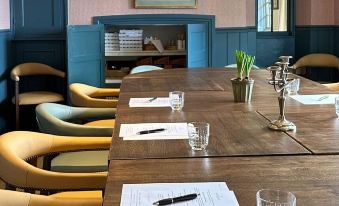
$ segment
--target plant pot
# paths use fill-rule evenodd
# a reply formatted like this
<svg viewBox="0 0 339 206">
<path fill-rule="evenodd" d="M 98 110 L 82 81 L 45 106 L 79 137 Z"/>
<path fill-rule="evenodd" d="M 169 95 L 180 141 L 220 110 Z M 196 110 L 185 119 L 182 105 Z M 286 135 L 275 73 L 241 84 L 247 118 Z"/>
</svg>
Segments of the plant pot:
<svg viewBox="0 0 339 206">
<path fill-rule="evenodd" d="M 254 79 L 245 79 L 241 80 L 237 78 L 232 78 L 234 79 L 231 79 L 233 89 L 234 101 L 235 102 L 249 102 L 251 101 Z"/>
</svg>

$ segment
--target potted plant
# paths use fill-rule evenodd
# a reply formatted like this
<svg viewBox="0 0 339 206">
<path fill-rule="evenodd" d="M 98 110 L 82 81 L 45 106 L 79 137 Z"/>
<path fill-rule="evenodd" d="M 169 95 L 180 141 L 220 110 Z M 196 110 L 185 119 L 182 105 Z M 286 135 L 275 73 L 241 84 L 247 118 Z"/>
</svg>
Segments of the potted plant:
<svg viewBox="0 0 339 206">
<path fill-rule="evenodd" d="M 236 50 L 235 54 L 237 67 L 237 73 L 238 77 L 236 78 L 232 78 L 231 80 L 233 89 L 234 101 L 235 102 L 250 102 L 251 100 L 252 93 L 254 81 L 255 80 L 250 78 L 250 74 L 255 58 L 255 56 L 247 55 L 245 52 Z"/>
</svg>

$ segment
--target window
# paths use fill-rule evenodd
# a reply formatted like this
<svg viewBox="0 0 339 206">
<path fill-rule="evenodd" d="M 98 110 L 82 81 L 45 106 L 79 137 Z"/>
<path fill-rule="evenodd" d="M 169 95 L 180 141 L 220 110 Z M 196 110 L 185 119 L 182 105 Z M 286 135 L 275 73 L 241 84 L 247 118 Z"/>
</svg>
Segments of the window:
<svg viewBox="0 0 339 206">
<path fill-rule="evenodd" d="M 290 20 L 293 14 L 291 4 L 292 0 L 257 0 L 257 31 L 261 33 L 270 33 L 274 32 L 287 33 L 291 32 L 291 29 Z"/>
<path fill-rule="evenodd" d="M 10 29 L 10 0 L 0 0 L 0 30 L 5 29 Z"/>
</svg>

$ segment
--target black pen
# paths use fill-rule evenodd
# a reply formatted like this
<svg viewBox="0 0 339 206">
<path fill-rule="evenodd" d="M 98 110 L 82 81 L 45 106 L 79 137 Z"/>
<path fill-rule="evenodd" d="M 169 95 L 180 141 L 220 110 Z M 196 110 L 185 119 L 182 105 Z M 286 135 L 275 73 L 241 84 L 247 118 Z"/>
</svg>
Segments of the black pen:
<svg viewBox="0 0 339 206">
<path fill-rule="evenodd" d="M 149 98 L 148 102 L 151 102 L 157 99 L 157 97 L 154 97 L 150 99 Z"/>
<path fill-rule="evenodd" d="M 149 130 L 145 130 L 138 132 L 137 131 L 137 135 L 140 135 L 154 133 L 161 132 L 167 130 L 164 128 L 160 128 L 158 129 Z"/>
<path fill-rule="evenodd" d="M 163 199 L 153 203 L 153 205 L 167 205 L 172 204 L 178 202 L 187 201 L 195 199 L 200 194 L 193 193 L 195 194 L 190 194 L 182 196 L 171 198 Z"/>
</svg>

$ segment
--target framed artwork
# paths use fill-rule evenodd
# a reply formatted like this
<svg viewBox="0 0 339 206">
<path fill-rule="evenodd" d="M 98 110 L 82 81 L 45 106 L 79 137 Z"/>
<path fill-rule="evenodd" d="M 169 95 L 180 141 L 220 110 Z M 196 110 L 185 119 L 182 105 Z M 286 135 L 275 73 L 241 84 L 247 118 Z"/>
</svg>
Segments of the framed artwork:
<svg viewBox="0 0 339 206">
<path fill-rule="evenodd" d="M 279 8 L 279 0 L 273 0 L 273 9 L 278 10 Z"/>
<path fill-rule="evenodd" d="M 135 8 L 177 8 L 197 8 L 197 1 L 199 0 L 135 0 Z"/>
</svg>

